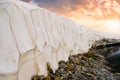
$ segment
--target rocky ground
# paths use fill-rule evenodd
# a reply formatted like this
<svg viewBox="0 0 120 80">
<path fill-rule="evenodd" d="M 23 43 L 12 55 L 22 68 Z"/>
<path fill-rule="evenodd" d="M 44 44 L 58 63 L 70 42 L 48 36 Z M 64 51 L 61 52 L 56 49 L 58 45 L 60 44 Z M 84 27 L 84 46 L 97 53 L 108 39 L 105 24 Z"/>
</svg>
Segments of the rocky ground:
<svg viewBox="0 0 120 80">
<path fill-rule="evenodd" d="M 67 62 L 63 61 L 59 62 L 59 67 L 55 72 L 54 74 L 52 70 L 50 67 L 49 62 L 47 65 L 48 72 L 48 76 L 44 77 L 45 76 L 37 76 L 39 75 L 33 76 L 32 80 L 120 80 L 120 66 L 115 64 L 112 64 L 107 61 L 106 60 L 107 56 L 111 55 L 112 54 L 120 49 L 120 47 L 118 43 L 120 42 L 120 40 L 108 40 L 104 39 L 104 40 L 99 41 L 95 43 L 91 49 L 86 53 L 85 54 L 81 54 L 70 56 L 68 61 Z M 114 43 L 116 44 L 111 46 L 111 44 L 112 44 Z"/>
</svg>

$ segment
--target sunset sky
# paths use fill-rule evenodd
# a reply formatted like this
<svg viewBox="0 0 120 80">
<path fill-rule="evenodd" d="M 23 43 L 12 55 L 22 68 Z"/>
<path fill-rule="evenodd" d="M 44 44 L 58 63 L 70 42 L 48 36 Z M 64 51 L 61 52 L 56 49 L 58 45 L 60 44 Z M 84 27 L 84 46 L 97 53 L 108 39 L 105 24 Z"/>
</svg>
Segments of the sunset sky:
<svg viewBox="0 0 120 80">
<path fill-rule="evenodd" d="M 34 3 L 34 4 L 47 9 L 51 11 L 61 15 L 65 17 L 69 18 L 79 23 L 87 26 L 94 29 L 105 31 L 109 32 L 120 33 L 120 0 L 22 0 L 27 2 L 30 3 Z"/>
</svg>

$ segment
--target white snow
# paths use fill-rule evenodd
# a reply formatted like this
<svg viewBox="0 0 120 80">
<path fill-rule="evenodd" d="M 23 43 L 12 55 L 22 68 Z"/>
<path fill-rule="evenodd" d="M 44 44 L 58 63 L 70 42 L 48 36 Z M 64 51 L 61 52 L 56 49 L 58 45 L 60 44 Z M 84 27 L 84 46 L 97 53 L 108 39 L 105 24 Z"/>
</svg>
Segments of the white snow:
<svg viewBox="0 0 120 80">
<path fill-rule="evenodd" d="M 17 0 L 0 0 L 0 80 L 31 80 L 31 77 L 36 74 L 41 75 L 46 75 L 47 73 L 46 64 L 48 61 L 51 65 L 51 66 L 54 71 L 58 68 L 58 62 L 62 60 L 68 61 L 68 56 L 76 54 L 81 53 L 81 54 L 87 52 L 94 42 L 101 39 L 106 38 L 116 39 L 120 39 L 120 34 L 116 35 L 99 31 L 90 30 L 84 26 L 81 25 L 70 20 L 60 16 L 56 14 L 41 8 L 34 6 L 28 4 Z"/>
</svg>

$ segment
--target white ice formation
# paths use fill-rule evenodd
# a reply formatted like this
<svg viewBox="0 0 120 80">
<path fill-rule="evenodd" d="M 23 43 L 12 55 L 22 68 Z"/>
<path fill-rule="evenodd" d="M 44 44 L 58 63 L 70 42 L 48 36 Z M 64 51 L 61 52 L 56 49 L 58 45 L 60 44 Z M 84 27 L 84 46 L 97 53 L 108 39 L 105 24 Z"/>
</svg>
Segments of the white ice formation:
<svg viewBox="0 0 120 80">
<path fill-rule="evenodd" d="M 46 75 L 47 72 L 46 67 L 46 63 L 48 62 L 50 63 L 53 70 L 54 70 L 58 68 L 58 62 L 62 60 L 67 60 L 69 55 L 75 55 L 73 54 L 83 53 L 87 52 L 92 45 L 96 40 L 99 40 L 105 38 L 120 39 L 120 35 L 114 35 L 97 31 L 91 30 L 83 26 L 65 18 L 41 8 L 27 4 L 18 0 L 0 0 L 0 80 L 31 80 L 31 77 L 36 74 L 41 75 Z"/>
</svg>

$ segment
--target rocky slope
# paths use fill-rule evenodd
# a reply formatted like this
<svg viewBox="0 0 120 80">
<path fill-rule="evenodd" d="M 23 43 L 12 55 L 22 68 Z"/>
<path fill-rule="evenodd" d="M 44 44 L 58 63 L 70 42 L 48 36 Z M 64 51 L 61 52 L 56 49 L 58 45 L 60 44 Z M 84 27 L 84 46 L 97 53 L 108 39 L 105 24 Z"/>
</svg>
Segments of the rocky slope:
<svg viewBox="0 0 120 80">
<path fill-rule="evenodd" d="M 120 45 L 115 45 L 111 46 L 111 44 L 119 43 L 120 41 L 120 40 L 116 40 L 110 39 L 108 40 L 104 39 L 100 41 L 97 41 L 94 45 L 87 53 L 83 54 L 74 55 L 69 57 L 69 60 L 65 62 L 66 61 L 60 61 L 59 63 L 59 67 L 55 72 L 54 74 L 52 70 L 53 69 L 51 69 L 49 64 L 47 64 L 48 76 L 44 77 L 45 76 L 37 76 L 37 75 L 32 78 L 32 80 L 120 80 L 120 70 L 119 65 L 112 64 L 106 61 L 107 56 L 110 55 L 112 54 L 110 53 L 115 53 L 116 51 L 120 49 Z"/>
</svg>

